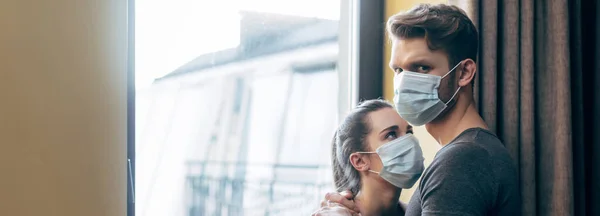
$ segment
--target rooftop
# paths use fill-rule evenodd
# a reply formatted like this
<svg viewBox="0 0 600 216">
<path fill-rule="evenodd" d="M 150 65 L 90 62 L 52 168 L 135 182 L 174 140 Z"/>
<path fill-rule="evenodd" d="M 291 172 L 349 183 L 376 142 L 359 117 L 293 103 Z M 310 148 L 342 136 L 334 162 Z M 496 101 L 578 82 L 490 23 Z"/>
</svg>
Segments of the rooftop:
<svg viewBox="0 0 600 216">
<path fill-rule="evenodd" d="M 204 69 L 259 57 L 300 48 L 324 43 L 337 41 L 338 35 L 338 21 L 315 18 L 304 17 L 267 13 L 251 12 L 246 11 L 241 12 L 240 39 L 240 45 L 235 48 L 227 49 L 201 55 L 178 68 L 174 71 L 162 77 L 155 80 L 155 82 L 184 74 L 196 72 Z"/>
</svg>

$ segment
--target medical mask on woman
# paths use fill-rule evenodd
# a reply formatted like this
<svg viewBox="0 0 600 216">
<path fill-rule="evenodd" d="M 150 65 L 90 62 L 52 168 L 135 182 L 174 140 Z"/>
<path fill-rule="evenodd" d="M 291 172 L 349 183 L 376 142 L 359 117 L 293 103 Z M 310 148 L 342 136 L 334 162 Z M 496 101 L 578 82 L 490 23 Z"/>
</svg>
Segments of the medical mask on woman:
<svg viewBox="0 0 600 216">
<path fill-rule="evenodd" d="M 394 77 L 394 101 L 397 111 L 401 117 L 414 126 L 420 126 L 428 123 L 435 119 L 440 113 L 446 109 L 448 104 L 456 95 L 460 91 L 460 86 L 446 104 L 440 100 L 438 93 L 441 80 L 456 69 L 462 62 L 462 61 L 443 76 L 439 76 L 406 71 L 401 72 Z"/>
<path fill-rule="evenodd" d="M 382 178 L 398 188 L 410 188 L 414 185 L 421 175 L 424 169 L 424 160 L 418 140 L 411 134 L 406 134 L 377 148 L 375 152 L 356 152 L 359 153 L 369 153 L 378 154 L 382 161 L 383 167 L 380 172 L 369 170 L 371 172 L 379 174 L 381 178 Z"/>
</svg>

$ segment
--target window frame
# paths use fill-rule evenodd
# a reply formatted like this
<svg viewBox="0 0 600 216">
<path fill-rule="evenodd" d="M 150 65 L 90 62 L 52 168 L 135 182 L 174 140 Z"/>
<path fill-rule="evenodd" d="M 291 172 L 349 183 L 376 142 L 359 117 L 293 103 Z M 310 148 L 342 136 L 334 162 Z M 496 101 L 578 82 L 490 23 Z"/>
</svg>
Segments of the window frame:
<svg viewBox="0 0 600 216">
<path fill-rule="evenodd" d="M 356 105 L 358 96 L 356 91 L 357 89 L 355 69 L 356 66 L 349 63 L 354 62 L 356 54 L 355 56 L 353 49 L 355 43 L 356 33 L 354 26 L 355 20 L 352 19 L 355 12 L 356 4 L 356 0 L 350 0 L 346 1 L 342 0 L 340 3 L 340 14 L 338 40 L 338 62 L 337 66 L 338 70 L 338 107 L 337 122 L 341 122 L 344 116 Z"/>
<path fill-rule="evenodd" d="M 355 73 L 357 77 L 357 96 L 359 101 L 371 99 L 383 98 L 383 93 L 384 71 L 383 64 L 385 60 L 383 57 L 385 49 L 384 50 L 385 13 L 385 8 L 384 1 L 366 1 L 354 0 L 357 10 L 353 17 L 356 22 L 354 25 L 357 29 L 355 44 L 351 44 L 356 48 L 356 57 L 355 62 L 357 71 Z"/>
<path fill-rule="evenodd" d="M 355 106 L 362 100 L 383 98 L 384 67 L 383 69 L 384 40 L 385 18 L 383 1 L 340 0 L 340 7 L 339 32 L 338 39 L 339 47 L 337 69 L 338 67 L 338 122 Z M 127 0 L 127 36 L 128 40 L 127 51 L 127 144 L 127 216 L 135 216 L 135 131 L 135 110 L 136 106 L 135 87 L 135 0 Z"/>
<path fill-rule="evenodd" d="M 135 0 L 127 0 L 127 36 L 128 40 L 127 47 L 127 119 L 127 165 L 126 163 L 127 169 L 127 216 L 135 216 L 135 140 L 135 100 L 135 46 Z"/>
<path fill-rule="evenodd" d="M 338 122 L 340 122 L 347 113 L 361 101 L 370 99 L 383 98 L 384 70 L 382 63 L 385 63 L 384 55 L 385 49 L 384 50 L 385 10 L 385 6 L 383 1 L 371 1 L 349 0 L 347 1 L 341 1 L 339 40 L 338 80 L 339 90 L 338 96 L 339 104 Z"/>
</svg>

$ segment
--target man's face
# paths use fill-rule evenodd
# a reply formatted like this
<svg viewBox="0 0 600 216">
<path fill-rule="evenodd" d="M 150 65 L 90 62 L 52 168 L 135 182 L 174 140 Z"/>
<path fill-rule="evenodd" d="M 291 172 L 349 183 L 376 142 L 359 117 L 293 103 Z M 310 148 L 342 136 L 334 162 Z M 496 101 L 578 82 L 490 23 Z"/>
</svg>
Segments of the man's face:
<svg viewBox="0 0 600 216">
<path fill-rule="evenodd" d="M 391 57 L 389 65 L 395 74 L 402 73 L 402 71 L 408 71 L 433 75 L 439 76 L 443 76 L 449 72 L 450 68 L 447 54 L 441 50 L 437 50 L 433 51 L 428 48 L 427 41 L 423 38 L 412 38 L 410 39 L 393 39 L 392 44 Z M 456 73 L 461 67 L 459 66 L 441 81 L 438 94 L 440 98 L 443 102 L 448 102 L 458 87 L 457 84 Z"/>
</svg>

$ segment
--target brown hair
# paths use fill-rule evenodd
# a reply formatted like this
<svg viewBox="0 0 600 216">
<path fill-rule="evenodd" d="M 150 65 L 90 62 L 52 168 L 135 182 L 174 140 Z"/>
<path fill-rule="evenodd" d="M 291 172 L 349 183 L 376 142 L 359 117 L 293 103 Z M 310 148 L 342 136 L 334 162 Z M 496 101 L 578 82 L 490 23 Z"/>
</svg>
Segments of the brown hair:
<svg viewBox="0 0 600 216">
<path fill-rule="evenodd" d="M 352 153 L 360 151 L 369 151 L 366 143 L 365 138 L 371 131 L 371 125 L 368 116 L 371 112 L 377 111 L 386 108 L 394 108 L 388 101 L 378 99 L 364 101 L 348 114 L 335 132 L 332 142 L 332 156 L 333 178 L 335 186 L 338 192 L 350 190 L 355 196 L 360 189 L 360 177 L 359 173 L 350 163 L 349 158 Z"/>
<path fill-rule="evenodd" d="M 452 67 L 461 61 L 468 58 L 476 61 L 479 42 L 477 29 L 473 23 L 462 9 L 452 5 L 438 4 L 434 5 L 428 4 L 420 4 L 408 11 L 396 14 L 390 17 L 387 22 L 387 31 L 389 39 L 399 39 L 424 38 L 427 42 L 430 50 L 444 50 L 448 56 L 449 67 Z"/>
</svg>

